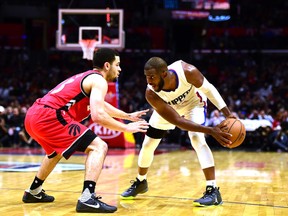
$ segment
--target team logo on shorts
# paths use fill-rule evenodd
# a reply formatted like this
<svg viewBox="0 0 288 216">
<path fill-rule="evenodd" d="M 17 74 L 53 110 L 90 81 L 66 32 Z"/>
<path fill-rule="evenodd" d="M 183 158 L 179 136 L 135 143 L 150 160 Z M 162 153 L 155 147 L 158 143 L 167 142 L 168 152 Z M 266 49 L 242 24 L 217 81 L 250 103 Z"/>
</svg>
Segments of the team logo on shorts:
<svg viewBox="0 0 288 216">
<path fill-rule="evenodd" d="M 81 127 L 76 124 L 72 124 L 68 126 L 69 130 L 69 134 L 75 136 L 77 136 L 80 132 L 81 129 L 79 128 Z"/>
</svg>

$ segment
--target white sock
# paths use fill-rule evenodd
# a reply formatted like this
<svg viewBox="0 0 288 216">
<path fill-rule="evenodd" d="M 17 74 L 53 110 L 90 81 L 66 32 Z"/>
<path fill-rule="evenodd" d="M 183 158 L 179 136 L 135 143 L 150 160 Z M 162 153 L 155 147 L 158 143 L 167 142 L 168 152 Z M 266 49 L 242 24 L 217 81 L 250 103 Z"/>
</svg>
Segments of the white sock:
<svg viewBox="0 0 288 216">
<path fill-rule="evenodd" d="M 143 181 L 143 180 L 147 179 L 147 174 L 143 175 L 138 174 L 137 178 L 139 181 Z"/>
<path fill-rule="evenodd" d="M 42 185 L 41 184 L 38 188 L 31 190 L 30 188 L 29 191 L 32 195 L 36 195 L 40 193 L 42 190 Z"/>
<path fill-rule="evenodd" d="M 206 182 L 206 186 L 213 186 L 213 188 L 217 187 L 216 180 L 207 180 Z"/>
<path fill-rule="evenodd" d="M 88 188 L 86 188 L 81 195 L 82 196 L 78 199 L 82 202 L 85 202 L 91 198 L 91 194 Z"/>
</svg>

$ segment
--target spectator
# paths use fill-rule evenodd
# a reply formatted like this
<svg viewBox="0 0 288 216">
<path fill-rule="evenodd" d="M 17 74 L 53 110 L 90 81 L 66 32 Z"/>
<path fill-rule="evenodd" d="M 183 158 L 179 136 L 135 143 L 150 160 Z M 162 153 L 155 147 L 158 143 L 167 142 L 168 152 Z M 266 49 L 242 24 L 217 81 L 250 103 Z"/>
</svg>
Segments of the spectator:
<svg viewBox="0 0 288 216">
<path fill-rule="evenodd" d="M 259 114 L 257 109 L 254 109 L 252 113 L 248 116 L 248 119 L 254 120 L 258 120 L 259 118 Z"/>
<path fill-rule="evenodd" d="M 4 146 L 4 147 L 8 145 L 9 139 L 8 134 L 8 130 L 6 125 L 6 121 L 5 108 L 2 106 L 0 106 L 0 146 Z"/>
<path fill-rule="evenodd" d="M 218 110 L 214 110 L 214 112 L 213 110 L 210 116 L 210 119 L 208 121 L 208 126 L 214 127 L 219 124 L 224 120 L 226 119 L 223 115 L 222 116 Z"/>
<path fill-rule="evenodd" d="M 273 115 L 269 115 L 271 114 L 264 112 L 266 111 L 262 109 L 259 114 L 258 116 L 259 120 L 267 120 L 272 123 L 273 123 L 274 120 L 272 116 Z"/>
<path fill-rule="evenodd" d="M 20 138 L 19 134 L 22 129 L 23 131 L 24 124 L 24 120 L 23 116 L 20 115 L 19 109 L 18 107 L 14 107 L 13 109 L 12 107 L 12 114 L 10 118 L 9 118 L 7 122 L 8 126 L 8 132 L 10 140 L 10 145 L 13 146 L 18 147 L 20 144 Z"/>
<path fill-rule="evenodd" d="M 288 152 L 288 122 L 286 121 L 285 121 L 280 124 L 281 125 L 281 129 L 280 130 L 276 130 L 270 134 L 270 135 L 269 139 L 272 144 L 279 152 L 283 151 Z"/>
</svg>

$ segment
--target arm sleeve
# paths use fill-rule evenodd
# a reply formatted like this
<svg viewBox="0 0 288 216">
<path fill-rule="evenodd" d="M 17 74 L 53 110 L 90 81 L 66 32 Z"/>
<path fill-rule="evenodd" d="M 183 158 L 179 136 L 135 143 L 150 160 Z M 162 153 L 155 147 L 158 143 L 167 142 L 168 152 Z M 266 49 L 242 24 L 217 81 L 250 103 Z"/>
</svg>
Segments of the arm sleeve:
<svg viewBox="0 0 288 216">
<path fill-rule="evenodd" d="M 212 103 L 220 110 L 226 106 L 227 106 L 223 99 L 216 88 L 205 78 L 204 78 L 202 86 L 199 88 L 198 89 L 203 92 Z"/>
</svg>

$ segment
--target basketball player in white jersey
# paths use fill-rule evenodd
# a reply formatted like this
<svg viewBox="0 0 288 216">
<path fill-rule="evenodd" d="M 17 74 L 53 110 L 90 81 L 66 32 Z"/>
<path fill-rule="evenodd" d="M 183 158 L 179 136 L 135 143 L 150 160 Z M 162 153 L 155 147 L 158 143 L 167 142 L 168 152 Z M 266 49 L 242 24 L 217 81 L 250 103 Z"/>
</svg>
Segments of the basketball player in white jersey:
<svg viewBox="0 0 288 216">
<path fill-rule="evenodd" d="M 231 144 L 229 138 L 231 134 L 222 132 L 221 128 L 227 125 L 218 125 L 214 127 L 208 127 L 204 126 L 206 116 L 207 98 L 227 117 L 235 118 L 228 108 L 226 104 L 217 90 L 203 75 L 196 67 L 181 60 L 175 62 L 168 66 L 164 60 L 158 57 L 152 57 L 146 63 L 144 67 L 144 72 L 148 84 L 145 97 L 154 110 L 149 121 L 149 128 L 146 133 L 138 159 L 138 174 L 136 181 L 132 181 L 132 186 L 121 194 L 121 199 L 132 199 L 140 193 L 144 193 L 148 191 L 147 174 L 148 170 L 152 163 L 155 151 L 166 131 L 172 129 L 176 126 L 183 130 L 187 130 L 192 145 L 198 157 L 202 169 L 206 179 L 206 190 L 203 197 L 194 201 L 194 205 L 201 206 L 209 206 L 222 204 L 222 198 L 216 183 L 215 176 L 215 172 L 214 159 L 211 151 L 205 140 L 204 134 L 212 135 L 220 144 L 227 147 Z"/>
</svg>

